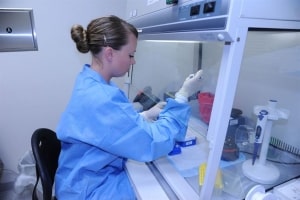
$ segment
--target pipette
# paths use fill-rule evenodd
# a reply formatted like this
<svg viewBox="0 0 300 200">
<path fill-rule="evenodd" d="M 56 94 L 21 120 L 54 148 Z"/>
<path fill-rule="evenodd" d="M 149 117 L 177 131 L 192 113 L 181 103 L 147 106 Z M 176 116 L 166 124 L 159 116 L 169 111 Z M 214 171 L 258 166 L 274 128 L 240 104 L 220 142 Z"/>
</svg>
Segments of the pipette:
<svg viewBox="0 0 300 200">
<path fill-rule="evenodd" d="M 263 139 L 264 132 L 268 117 L 268 111 L 266 110 L 261 110 L 258 115 L 257 118 L 256 132 L 255 135 L 254 148 L 252 160 L 252 164 L 253 166 L 258 155 L 258 152 L 261 146 Z"/>
<path fill-rule="evenodd" d="M 269 100 L 268 105 L 262 106 L 254 106 L 254 112 L 257 117 L 257 121 L 255 138 L 254 145 L 253 158 L 247 160 L 243 163 L 242 168 L 244 175 L 248 178 L 256 182 L 263 184 L 272 184 L 276 182 L 280 175 L 280 171 L 276 166 L 271 163 L 266 161 L 267 154 L 270 140 L 271 136 L 271 130 L 273 121 L 281 119 L 287 119 L 289 115 L 289 111 L 285 109 L 276 108 L 277 100 Z M 257 158 L 258 152 L 259 150 L 259 160 L 255 161 Z"/>
</svg>

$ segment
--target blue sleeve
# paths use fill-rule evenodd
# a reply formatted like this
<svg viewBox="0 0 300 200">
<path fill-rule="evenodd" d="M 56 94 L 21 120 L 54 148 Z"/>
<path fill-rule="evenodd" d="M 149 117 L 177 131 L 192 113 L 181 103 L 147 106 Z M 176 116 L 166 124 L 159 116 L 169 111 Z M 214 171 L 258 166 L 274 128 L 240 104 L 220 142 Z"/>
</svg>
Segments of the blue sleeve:
<svg viewBox="0 0 300 200">
<path fill-rule="evenodd" d="M 180 140 L 185 137 L 188 121 L 190 114 L 190 108 L 187 104 L 177 103 L 174 99 L 169 99 L 166 106 L 159 116 L 158 120 L 152 123 L 145 121 L 141 115 L 135 111 L 132 105 L 122 91 L 115 87 L 109 86 L 101 86 L 102 88 L 97 87 L 89 89 L 88 91 L 77 91 L 72 97 L 67 109 L 63 115 L 58 127 L 57 131 L 59 139 L 67 143 L 85 143 L 97 147 L 106 152 L 122 157 L 140 161 L 151 161 L 160 157 L 168 154 L 173 148 L 175 140 Z"/>
</svg>

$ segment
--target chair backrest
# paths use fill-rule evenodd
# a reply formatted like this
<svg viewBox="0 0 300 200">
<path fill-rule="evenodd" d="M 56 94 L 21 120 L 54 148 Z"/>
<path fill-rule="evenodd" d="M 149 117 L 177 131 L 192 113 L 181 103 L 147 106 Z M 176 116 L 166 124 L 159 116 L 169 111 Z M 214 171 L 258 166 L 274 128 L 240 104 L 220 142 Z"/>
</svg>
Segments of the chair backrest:
<svg viewBox="0 0 300 200">
<path fill-rule="evenodd" d="M 43 200 L 52 200 L 52 191 L 56 170 L 58 166 L 58 159 L 61 149 L 61 144 L 57 137 L 55 132 L 49 129 L 45 128 L 41 128 L 34 131 L 31 138 L 31 145 L 33 153 L 36 163 L 36 170 L 37 178 L 35 186 L 33 191 L 32 198 L 33 200 L 37 200 L 36 188 L 40 177 L 41 179 L 43 194 Z"/>
</svg>

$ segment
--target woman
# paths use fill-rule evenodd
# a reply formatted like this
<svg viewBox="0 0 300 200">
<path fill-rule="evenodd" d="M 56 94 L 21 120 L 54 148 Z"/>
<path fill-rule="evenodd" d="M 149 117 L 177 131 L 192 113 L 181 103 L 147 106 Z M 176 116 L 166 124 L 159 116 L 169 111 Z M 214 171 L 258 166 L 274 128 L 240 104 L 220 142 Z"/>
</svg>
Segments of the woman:
<svg viewBox="0 0 300 200">
<path fill-rule="evenodd" d="M 135 199 L 134 193 L 124 169 L 124 165 L 127 159 L 132 159 L 137 161 L 148 162 L 168 154 L 172 150 L 176 140 L 182 140 L 185 136 L 190 110 L 187 100 L 188 96 L 198 90 L 201 71 L 186 80 L 174 99 L 168 99 L 167 103 L 157 105 L 147 111 L 138 114 L 124 93 L 112 82 L 110 78 L 124 76 L 128 71 L 130 66 L 135 63 L 134 54 L 136 50 L 138 34 L 134 26 L 115 16 L 109 16 L 92 20 L 86 30 L 80 25 L 72 26 L 71 35 L 79 51 L 83 53 L 91 52 L 92 60 L 90 65 L 86 64 L 77 78 L 70 101 L 61 119 L 57 129 L 57 136 L 61 140 L 62 148 L 59 160 L 59 164 L 56 174 L 56 197 L 63 200 L 76 199 L 115 199 Z"/>
</svg>

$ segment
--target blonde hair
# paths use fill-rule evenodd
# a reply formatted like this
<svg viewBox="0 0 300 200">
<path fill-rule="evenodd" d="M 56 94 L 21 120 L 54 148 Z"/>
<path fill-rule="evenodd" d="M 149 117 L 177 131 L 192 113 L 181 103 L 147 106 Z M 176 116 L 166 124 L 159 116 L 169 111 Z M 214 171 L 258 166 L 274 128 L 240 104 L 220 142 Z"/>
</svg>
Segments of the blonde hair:
<svg viewBox="0 0 300 200">
<path fill-rule="evenodd" d="M 117 17 L 112 15 L 112 16 L 98 18 L 91 21 L 88 25 L 86 30 L 80 25 L 76 25 L 72 26 L 71 31 L 71 36 L 73 40 L 76 44 L 77 49 L 82 53 L 86 53 L 90 51 L 93 55 L 97 54 L 102 51 L 102 47 L 108 46 L 118 51 L 120 48 L 128 43 L 128 35 L 131 33 L 135 35 L 138 39 L 138 34 L 137 30 L 134 26 L 123 20 Z"/>
</svg>

